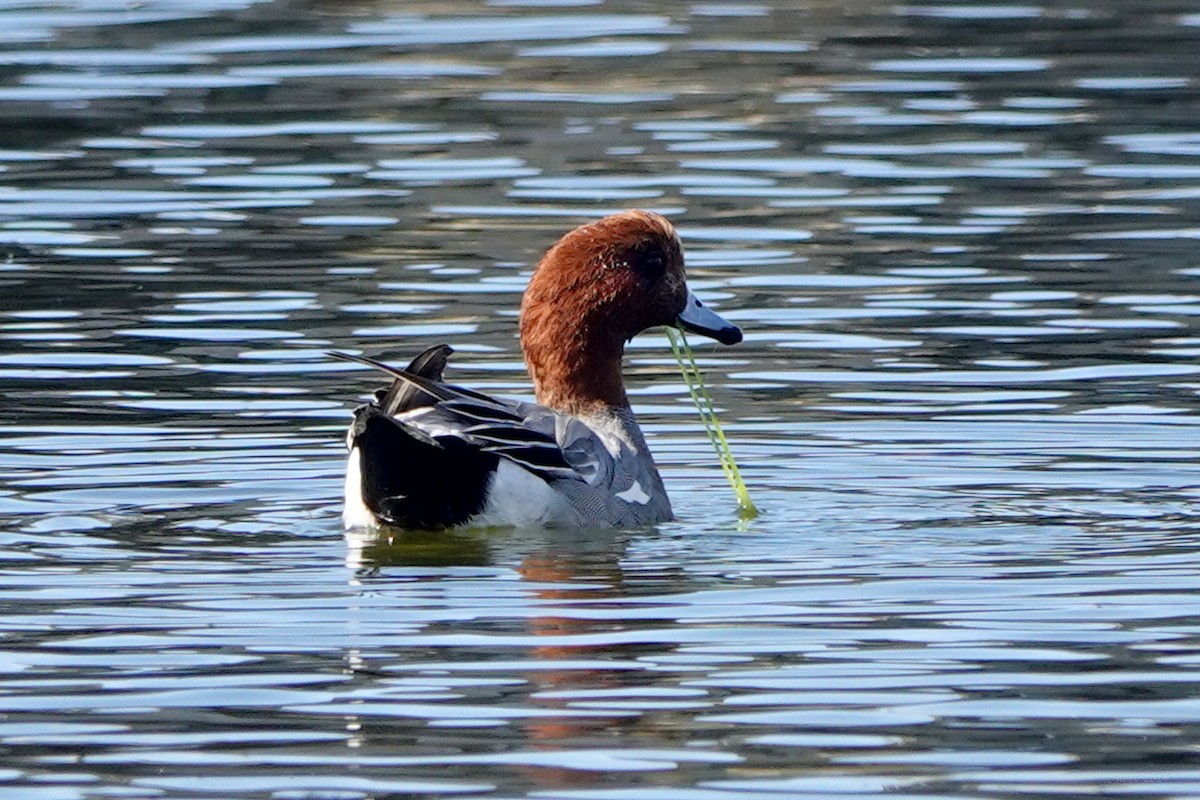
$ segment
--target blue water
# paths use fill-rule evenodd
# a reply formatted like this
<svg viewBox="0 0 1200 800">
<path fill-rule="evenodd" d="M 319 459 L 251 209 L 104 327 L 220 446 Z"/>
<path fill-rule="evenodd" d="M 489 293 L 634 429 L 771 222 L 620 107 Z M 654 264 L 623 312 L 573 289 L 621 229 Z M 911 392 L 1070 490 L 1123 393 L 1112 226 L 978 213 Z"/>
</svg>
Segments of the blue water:
<svg viewBox="0 0 1200 800">
<path fill-rule="evenodd" d="M 764 800 L 768 799 L 1200 797 L 1200 514 L 1200 365 L 1200 88 L 1194 71 L 1200 13 L 1176 2 L 989 4 L 511 2 L 373 3 L 33 1 L 0 3 L 0 383 L 0 796 L 6 800 L 97 800 L 104 798 Z M 517 530 L 344 536 L 339 520 L 345 424 L 378 379 L 326 354 L 333 348 L 400 362 L 437 341 L 454 345 L 453 380 L 485 391 L 529 397 L 514 328 L 521 290 L 539 253 L 572 226 L 624 207 L 654 208 L 677 222 L 697 294 L 747 330 L 740 347 L 699 346 L 697 353 L 761 517 L 742 522 L 660 331 L 635 339 L 626 357 L 630 389 L 680 518 L 657 528 L 614 532 Z"/>
</svg>

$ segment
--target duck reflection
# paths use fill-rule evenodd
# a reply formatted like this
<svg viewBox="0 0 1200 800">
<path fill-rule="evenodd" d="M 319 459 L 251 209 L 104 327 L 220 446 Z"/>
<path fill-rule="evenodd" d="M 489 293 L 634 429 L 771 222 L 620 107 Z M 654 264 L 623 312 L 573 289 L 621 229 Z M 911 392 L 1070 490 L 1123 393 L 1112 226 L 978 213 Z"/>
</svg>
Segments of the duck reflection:
<svg viewBox="0 0 1200 800">
<path fill-rule="evenodd" d="M 385 527 L 375 530 L 353 529 L 345 532 L 347 547 L 346 563 L 348 567 L 365 576 L 375 574 L 385 567 L 437 566 L 479 566 L 491 564 L 491 558 L 485 533 L 472 531 L 424 531 Z"/>
<path fill-rule="evenodd" d="M 620 562 L 628 546 L 629 534 L 609 531 L 574 531 L 552 546 L 541 548 L 524 556 L 518 569 L 523 580 L 536 587 L 532 592 L 547 612 L 527 618 L 528 633 L 546 640 L 529 648 L 529 659 L 550 665 L 563 664 L 563 668 L 531 669 L 525 673 L 531 704 L 542 709 L 561 709 L 567 713 L 529 718 L 523 722 L 524 746 L 541 752 L 590 747 L 632 724 L 635 719 L 623 714 L 587 716 L 570 716 L 572 692 L 614 689 L 635 678 L 629 670 L 579 666 L 579 661 L 624 661 L 629 655 L 609 644 L 584 644 L 579 639 L 613 630 L 615 624 L 605 617 L 570 613 L 581 603 L 621 594 L 623 583 Z M 576 768 L 525 765 L 521 769 L 527 780 L 543 788 L 563 788 L 595 785 L 596 775 Z"/>
<path fill-rule="evenodd" d="M 384 530 L 368 535 L 348 532 L 348 563 L 378 590 L 389 569 L 416 566 L 510 566 L 525 590 L 507 612 L 501 607 L 478 619 L 456 625 L 458 632 L 486 632 L 494 636 L 495 646 L 460 648 L 444 653 L 458 662 L 456 675 L 471 674 L 474 661 L 489 678 L 496 677 L 496 660 L 511 662 L 511 675 L 520 679 L 519 689 L 497 696 L 482 686 L 479 695 L 462 697 L 468 704 L 496 704 L 535 713 L 510 719 L 502 737 L 509 752 L 530 755 L 510 762 L 516 780 L 548 789 L 593 786 L 598 776 L 567 754 L 599 747 L 637 726 L 642 714 L 629 709 L 580 708 L 580 696 L 608 696 L 644 681 L 644 673 L 633 664 L 646 645 L 612 643 L 610 635 L 623 624 L 604 610 L 638 588 L 626 585 L 622 564 L 631 543 L 647 530 L 584 529 L 493 529 L 434 532 Z M 361 741 L 411 742 L 381 718 L 361 718 L 356 734 Z M 460 750 L 462 729 L 441 725 L 420 733 L 422 747 L 441 740 L 449 749 Z M 425 580 L 441 581 L 442 576 L 428 575 Z"/>
</svg>

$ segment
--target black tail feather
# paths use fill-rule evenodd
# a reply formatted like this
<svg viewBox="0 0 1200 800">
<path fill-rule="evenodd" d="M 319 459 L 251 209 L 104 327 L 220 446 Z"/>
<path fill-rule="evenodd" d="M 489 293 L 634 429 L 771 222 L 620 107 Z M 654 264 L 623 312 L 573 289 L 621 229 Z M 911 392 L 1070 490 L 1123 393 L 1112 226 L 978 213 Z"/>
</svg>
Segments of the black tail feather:
<svg viewBox="0 0 1200 800">
<path fill-rule="evenodd" d="M 380 521 L 408 528 L 441 529 L 462 525 L 485 508 L 489 481 L 500 457 L 453 437 L 431 440 L 414 432 L 373 405 L 365 405 L 356 410 L 354 445 L 359 452 L 362 496 L 365 505 Z"/>
<path fill-rule="evenodd" d="M 429 383 L 422 383 L 417 381 L 440 382 L 447 362 L 453 350 L 449 345 L 439 344 L 426 349 L 413 359 L 405 370 L 400 370 L 366 357 L 334 351 L 328 354 L 334 358 L 370 366 L 394 377 L 392 384 L 386 389 L 376 393 L 376 398 L 379 409 L 389 416 L 416 408 L 433 404 L 442 398 L 440 394 L 430 390 Z"/>
<path fill-rule="evenodd" d="M 441 381 L 449 357 L 454 351 L 449 345 L 440 344 L 427 349 L 414 358 L 405 371 L 432 381 Z M 390 416 L 417 407 L 423 392 L 413 387 L 410 383 L 397 378 L 378 401 L 381 411 Z"/>
<path fill-rule="evenodd" d="M 393 376 L 392 384 L 376 393 L 376 403 L 357 408 L 351 435 L 360 460 L 361 490 L 364 504 L 382 522 L 410 528 L 443 529 L 460 525 L 485 508 L 488 484 L 499 457 L 451 437 L 440 441 L 394 418 L 396 414 L 438 403 L 447 393 L 438 389 L 452 348 L 442 343 L 424 350 L 402 371 L 369 358 L 333 351 L 331 357 L 367 365 Z"/>
</svg>

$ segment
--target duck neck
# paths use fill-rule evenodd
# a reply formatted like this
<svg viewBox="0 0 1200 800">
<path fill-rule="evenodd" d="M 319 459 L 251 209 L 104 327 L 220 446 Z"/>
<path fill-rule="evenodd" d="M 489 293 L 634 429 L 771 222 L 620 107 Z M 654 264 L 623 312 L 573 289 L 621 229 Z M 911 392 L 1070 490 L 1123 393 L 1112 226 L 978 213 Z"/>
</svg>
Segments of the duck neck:
<svg viewBox="0 0 1200 800">
<path fill-rule="evenodd" d="M 563 324 L 556 330 L 538 330 L 534 336 L 523 330 L 522 342 L 526 364 L 534 383 L 537 400 L 540 404 L 560 412 L 575 415 L 590 415 L 609 409 L 629 408 L 622 375 L 623 341 L 610 337 L 596 336 L 577 320 L 574 326 Z"/>
</svg>

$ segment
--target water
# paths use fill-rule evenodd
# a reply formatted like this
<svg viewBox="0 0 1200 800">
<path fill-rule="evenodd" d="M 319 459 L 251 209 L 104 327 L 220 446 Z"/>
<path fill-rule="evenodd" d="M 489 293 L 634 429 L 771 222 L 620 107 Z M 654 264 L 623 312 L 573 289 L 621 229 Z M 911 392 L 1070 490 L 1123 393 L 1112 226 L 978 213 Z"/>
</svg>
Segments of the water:
<svg viewBox="0 0 1200 800">
<path fill-rule="evenodd" d="M 0 3 L 0 368 L 6 412 L 0 424 L 0 795 L 7 800 L 122 798 L 571 798 L 590 799 L 1200 797 L 1199 446 L 1200 90 L 1193 67 L 1200 34 L 1196 5 L 1170 2 L 991 4 L 510 2 L 375 3 L 30 1 Z M 506 531 L 347 539 L 339 527 L 342 437 L 350 409 L 377 380 L 325 354 L 335 348 L 400 361 L 435 341 L 454 344 L 453 379 L 495 393 L 528 396 L 513 323 L 529 264 L 570 226 L 631 205 L 669 213 L 683 231 L 694 288 L 748 331 L 741 347 L 697 351 L 762 518 L 742 524 L 660 333 L 639 337 L 629 351 L 630 387 L 681 519 L 654 529 L 612 532 Z"/>
</svg>

